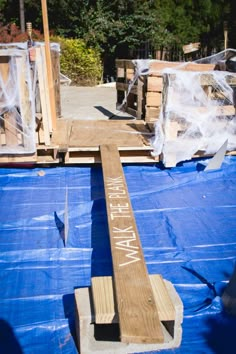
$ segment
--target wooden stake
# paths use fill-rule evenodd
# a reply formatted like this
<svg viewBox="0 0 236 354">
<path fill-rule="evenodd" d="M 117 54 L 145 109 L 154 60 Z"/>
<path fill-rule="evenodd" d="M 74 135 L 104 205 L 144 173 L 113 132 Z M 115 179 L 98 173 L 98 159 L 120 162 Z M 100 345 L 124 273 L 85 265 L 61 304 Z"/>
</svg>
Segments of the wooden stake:
<svg viewBox="0 0 236 354">
<path fill-rule="evenodd" d="M 47 5 L 47 1 L 45 0 L 41 0 L 42 8 L 43 23 L 44 33 L 45 46 L 46 58 L 46 63 L 48 78 L 49 93 L 50 97 L 51 111 L 51 115 L 52 127 L 54 131 L 56 128 L 56 104 L 54 87 L 52 69 L 51 53 L 50 48 L 49 31 L 48 20 Z"/>
</svg>

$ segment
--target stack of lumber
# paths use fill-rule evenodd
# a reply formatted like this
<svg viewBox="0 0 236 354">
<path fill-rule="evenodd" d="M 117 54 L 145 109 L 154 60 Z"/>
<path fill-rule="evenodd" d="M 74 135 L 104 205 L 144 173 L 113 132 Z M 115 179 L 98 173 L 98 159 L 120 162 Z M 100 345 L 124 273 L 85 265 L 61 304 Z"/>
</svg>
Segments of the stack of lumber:
<svg viewBox="0 0 236 354">
<path fill-rule="evenodd" d="M 236 88 L 236 74 L 225 72 L 189 73 L 188 76 L 182 74 L 175 71 L 175 73 L 167 73 L 163 75 L 163 93 L 162 114 L 156 129 L 161 129 L 164 137 L 162 151 L 162 158 L 166 167 L 174 167 L 178 162 L 190 159 L 194 156 L 210 156 L 216 153 L 227 140 L 227 150 L 229 154 L 234 154 L 236 148 L 234 127 L 236 119 L 235 112 L 235 99 L 233 93 Z M 156 143 L 160 149 L 159 143 L 156 138 Z M 155 141 L 153 145 L 155 148 Z"/>
<path fill-rule="evenodd" d="M 51 146 L 52 123 L 51 104 L 49 97 L 49 86 L 46 68 L 45 47 L 42 43 L 28 49 L 25 43 L 13 46 L 2 45 L 0 51 L 0 114 L 1 118 L 0 125 L 0 163 L 17 162 L 33 162 L 37 160 L 37 148 L 44 146 Z M 61 115 L 60 96 L 60 77 L 59 52 L 56 47 L 51 49 L 53 84 L 55 95 L 57 117 Z"/>
<path fill-rule="evenodd" d="M 117 76 L 117 81 L 116 85 L 117 93 L 117 108 L 122 110 L 132 115 L 138 119 L 143 119 L 148 122 L 152 122 L 158 119 L 163 99 L 162 95 L 163 87 L 163 70 L 171 68 L 181 70 L 205 72 L 206 71 L 215 70 L 215 64 L 197 64 L 189 62 L 185 63 L 177 62 L 172 62 L 155 60 L 145 61 L 148 66 L 148 70 L 142 70 L 143 60 L 116 60 Z"/>
</svg>

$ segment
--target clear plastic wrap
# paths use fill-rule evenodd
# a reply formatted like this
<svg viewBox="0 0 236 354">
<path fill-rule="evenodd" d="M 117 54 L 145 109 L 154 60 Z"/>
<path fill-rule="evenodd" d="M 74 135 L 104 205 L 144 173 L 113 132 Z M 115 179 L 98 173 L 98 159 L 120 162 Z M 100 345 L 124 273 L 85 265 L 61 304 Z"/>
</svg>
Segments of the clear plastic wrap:
<svg viewBox="0 0 236 354">
<path fill-rule="evenodd" d="M 191 63 L 194 72 L 189 67 L 190 62 L 179 63 L 175 63 L 159 61 L 164 69 L 158 69 L 158 74 L 163 76 L 162 104 L 160 114 L 155 124 L 155 136 L 151 141 L 154 156 L 162 155 L 163 163 L 168 167 L 175 166 L 178 162 L 190 159 L 197 154 L 205 155 L 214 154 L 223 144 L 226 140 L 228 141 L 227 150 L 230 151 L 236 149 L 236 120 L 235 116 L 236 94 L 236 73 L 232 72 L 236 64 L 236 50 L 232 49 L 228 49 L 209 57 L 201 59 Z M 143 75 L 155 75 L 157 72 L 151 68 L 154 61 L 144 60 L 135 60 L 134 63 L 136 67 L 136 76 Z M 197 64 L 214 64 L 214 69 L 207 71 L 201 71 L 202 67 Z"/>
</svg>

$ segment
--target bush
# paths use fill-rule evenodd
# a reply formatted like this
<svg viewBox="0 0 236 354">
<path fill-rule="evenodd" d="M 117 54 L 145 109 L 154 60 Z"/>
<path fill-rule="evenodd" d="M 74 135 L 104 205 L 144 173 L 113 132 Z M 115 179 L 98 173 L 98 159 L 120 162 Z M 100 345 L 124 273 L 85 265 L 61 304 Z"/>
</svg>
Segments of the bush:
<svg viewBox="0 0 236 354">
<path fill-rule="evenodd" d="M 61 47 L 60 66 L 61 73 L 65 75 L 72 80 L 72 84 L 84 86 L 92 86 L 96 85 L 101 81 L 102 73 L 102 67 L 100 55 L 100 51 L 90 48 L 88 48 L 83 40 L 79 39 L 66 39 L 59 37 L 55 38 L 52 38 L 52 41 L 59 42 Z"/>
<path fill-rule="evenodd" d="M 19 27 L 14 23 L 10 23 L 4 26 L 0 23 L 0 43 L 4 43 L 21 42 L 27 42 L 28 38 L 28 36 L 27 32 L 21 33 L 21 31 Z M 40 32 L 40 31 L 32 29 L 32 39 L 35 41 L 42 41 L 44 37 L 43 36 Z"/>
</svg>

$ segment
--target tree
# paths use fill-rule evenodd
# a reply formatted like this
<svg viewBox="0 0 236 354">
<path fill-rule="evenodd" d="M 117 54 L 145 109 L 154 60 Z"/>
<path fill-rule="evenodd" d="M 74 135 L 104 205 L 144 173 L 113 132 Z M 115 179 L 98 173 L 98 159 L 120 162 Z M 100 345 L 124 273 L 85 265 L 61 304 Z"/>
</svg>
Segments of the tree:
<svg viewBox="0 0 236 354">
<path fill-rule="evenodd" d="M 25 31 L 25 20 L 24 5 L 24 0 L 19 0 L 19 4 L 20 18 L 20 24 L 21 32 L 24 33 Z"/>
</svg>

